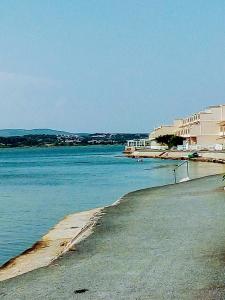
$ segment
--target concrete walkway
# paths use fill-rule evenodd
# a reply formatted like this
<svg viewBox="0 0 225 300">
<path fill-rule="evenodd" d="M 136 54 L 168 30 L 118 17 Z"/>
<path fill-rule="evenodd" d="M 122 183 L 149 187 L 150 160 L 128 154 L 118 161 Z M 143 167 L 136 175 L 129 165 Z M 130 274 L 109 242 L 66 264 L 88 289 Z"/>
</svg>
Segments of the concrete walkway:
<svg viewBox="0 0 225 300">
<path fill-rule="evenodd" d="M 37 270 L 0 283 L 0 299 L 87 299 L 108 299 L 112 300 L 129 299 L 225 299 L 225 193 L 222 187 L 222 176 L 212 176 L 180 184 L 138 191 L 126 195 L 120 205 L 104 209 L 106 213 L 102 218 L 91 236 L 79 244 L 76 250 L 71 252 L 48 267 Z"/>
</svg>

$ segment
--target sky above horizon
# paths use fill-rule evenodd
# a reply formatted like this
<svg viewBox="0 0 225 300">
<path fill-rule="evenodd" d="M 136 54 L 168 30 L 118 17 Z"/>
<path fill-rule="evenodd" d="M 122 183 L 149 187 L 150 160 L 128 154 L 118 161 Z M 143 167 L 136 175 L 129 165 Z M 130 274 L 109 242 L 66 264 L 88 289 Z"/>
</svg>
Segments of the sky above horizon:
<svg viewBox="0 0 225 300">
<path fill-rule="evenodd" d="M 107 0 L 69 0 L 65 1 L 57 0 L 1 0 L 0 5 L 0 128 L 51 128 L 77 132 L 148 132 L 163 123 L 168 124 L 175 118 L 184 117 L 211 105 L 225 103 L 225 1 L 219 0 L 172 0 Z"/>
</svg>

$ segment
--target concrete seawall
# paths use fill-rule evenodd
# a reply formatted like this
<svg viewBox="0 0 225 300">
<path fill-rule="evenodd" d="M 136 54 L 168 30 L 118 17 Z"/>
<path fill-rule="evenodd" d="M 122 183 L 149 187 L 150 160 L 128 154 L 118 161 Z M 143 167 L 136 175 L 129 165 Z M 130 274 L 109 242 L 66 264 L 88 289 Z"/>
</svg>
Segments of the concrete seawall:
<svg viewBox="0 0 225 300">
<path fill-rule="evenodd" d="M 224 263 L 225 227 L 225 200 L 222 180 L 221 176 L 211 176 L 180 184 L 141 190 L 125 195 L 119 205 L 111 206 L 104 209 L 104 214 L 98 221 L 93 234 L 79 243 L 74 251 L 70 252 L 55 263 L 49 266 L 0 283 L 0 293 L 6 300 L 17 299 L 61 299 L 103 299 L 107 300 L 130 299 L 224 299 L 225 295 L 224 277 L 225 269 Z"/>
<path fill-rule="evenodd" d="M 30 248 L 26 250 L 18 256 L 13 258 L 0 267 L 0 281 L 2 281 L 31 271 L 43 267 L 47 266 L 54 262 L 58 258 L 70 250 L 75 250 L 78 243 L 90 235 L 95 227 L 96 224 L 103 213 L 105 208 L 97 208 L 92 210 L 72 214 L 67 216 L 62 220 L 53 228 Z M 225 172 L 225 166 L 220 164 L 212 163 L 207 163 L 207 169 L 205 163 L 199 163 L 197 164 L 193 163 L 190 169 L 190 174 L 192 179 Z M 163 158 L 158 155 L 162 152 L 155 152 L 146 157 Z M 177 155 L 181 154 L 173 152 L 174 159 L 182 159 Z M 120 199 L 111 205 L 112 206 L 120 204 Z M 168 158 L 172 157 L 165 157 Z"/>
<path fill-rule="evenodd" d="M 187 151 L 166 151 L 168 150 L 162 151 L 141 150 L 137 150 L 130 153 L 126 153 L 124 154 L 128 157 L 135 158 L 153 158 L 170 159 L 181 160 L 188 159 L 188 155 L 189 155 L 193 152 Z M 210 162 L 221 163 L 225 163 L 225 152 L 219 152 L 201 151 L 197 153 L 199 153 L 200 157 L 196 158 L 192 158 L 191 160 L 195 161 Z"/>
<path fill-rule="evenodd" d="M 10 260 L 0 267 L 0 281 L 1 281 L 17 276 L 48 265 L 55 261 L 59 257 L 68 251 L 75 248 L 76 244 L 88 236 L 92 233 L 92 229 L 101 215 L 102 208 L 98 208 L 93 210 L 72 214 L 67 216 L 62 220 L 44 236 L 43 236 L 41 240 L 36 242 L 32 247 L 26 250 L 20 255 Z"/>
</svg>

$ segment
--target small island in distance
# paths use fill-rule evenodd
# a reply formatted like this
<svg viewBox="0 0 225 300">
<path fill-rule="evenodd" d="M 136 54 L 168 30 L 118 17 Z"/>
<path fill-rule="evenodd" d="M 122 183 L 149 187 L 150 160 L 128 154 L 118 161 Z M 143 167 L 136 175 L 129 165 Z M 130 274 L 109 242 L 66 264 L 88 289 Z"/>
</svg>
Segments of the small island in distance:
<svg viewBox="0 0 225 300">
<path fill-rule="evenodd" d="M 128 139 L 140 139 L 145 138 L 149 135 L 145 133 L 85 133 L 72 133 L 64 131 L 59 131 L 51 129 L 33 129 L 29 130 L 23 129 L 2 129 L 0 132 L 0 148 L 29 147 L 42 147 L 65 146 L 71 146 L 102 145 L 125 144 Z"/>
</svg>

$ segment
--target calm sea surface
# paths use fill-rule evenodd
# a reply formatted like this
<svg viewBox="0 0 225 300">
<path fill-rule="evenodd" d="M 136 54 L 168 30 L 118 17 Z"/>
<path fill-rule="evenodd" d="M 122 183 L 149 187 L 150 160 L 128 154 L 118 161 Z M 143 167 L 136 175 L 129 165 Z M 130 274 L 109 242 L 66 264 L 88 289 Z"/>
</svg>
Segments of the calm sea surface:
<svg viewBox="0 0 225 300">
<path fill-rule="evenodd" d="M 90 146 L 84 147 L 33 148 L 21 149 L 0 149 L 0 264 L 28 248 L 44 234 L 55 224 L 67 214 L 107 205 L 112 203 L 125 193 L 136 189 L 164 184 L 173 182 L 172 168 L 178 162 L 147 159 L 142 163 L 138 163 L 135 159 L 129 159 L 121 156 L 123 147 L 119 146 Z"/>
</svg>

